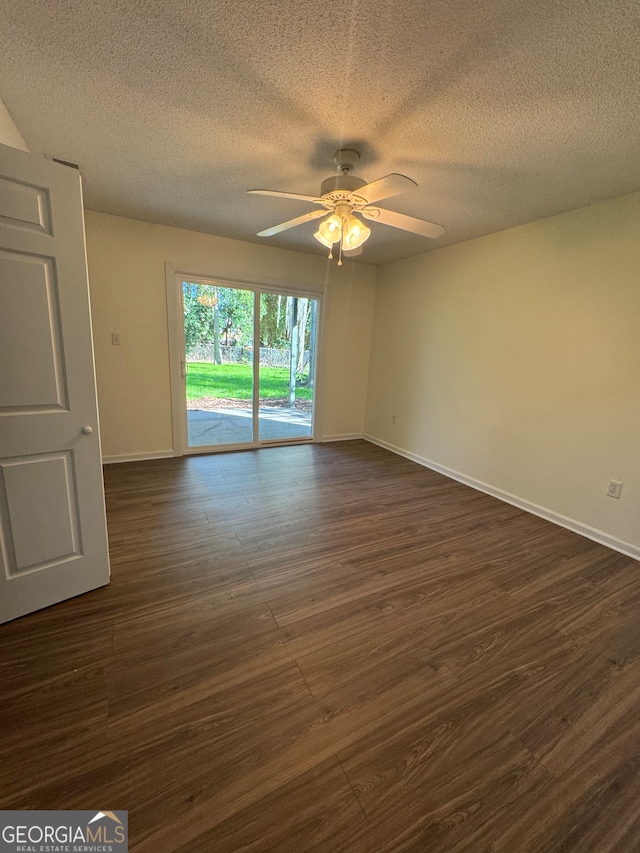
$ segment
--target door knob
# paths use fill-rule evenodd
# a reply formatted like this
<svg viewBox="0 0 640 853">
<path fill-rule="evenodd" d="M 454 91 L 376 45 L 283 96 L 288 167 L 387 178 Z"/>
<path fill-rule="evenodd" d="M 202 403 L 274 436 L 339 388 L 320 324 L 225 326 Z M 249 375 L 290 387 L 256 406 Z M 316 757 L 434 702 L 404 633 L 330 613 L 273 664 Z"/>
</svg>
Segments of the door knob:
<svg viewBox="0 0 640 853">
<path fill-rule="evenodd" d="M 82 430 L 81 430 L 83 434 L 92 434 L 93 430 L 92 426 L 86 425 L 84 427 L 83 425 Z"/>
</svg>

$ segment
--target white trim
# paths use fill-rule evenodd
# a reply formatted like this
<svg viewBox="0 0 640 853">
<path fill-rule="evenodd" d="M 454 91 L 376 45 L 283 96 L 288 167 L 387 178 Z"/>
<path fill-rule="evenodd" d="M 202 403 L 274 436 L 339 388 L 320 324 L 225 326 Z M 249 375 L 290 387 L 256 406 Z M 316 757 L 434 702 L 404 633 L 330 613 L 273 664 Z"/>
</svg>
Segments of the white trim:
<svg viewBox="0 0 640 853">
<path fill-rule="evenodd" d="M 324 285 L 308 287 L 298 281 L 284 283 L 280 279 L 261 274 L 259 278 L 239 278 L 234 275 L 228 275 L 223 272 L 219 274 L 215 272 L 194 272 L 183 265 L 167 261 L 164 266 L 167 270 L 171 269 L 175 277 L 181 277 L 190 282 L 208 285 L 217 283 L 223 286 L 279 293 L 283 293 L 287 295 L 310 296 L 317 298 L 325 294 L 326 290 L 326 280 Z"/>
<path fill-rule="evenodd" d="M 297 444 L 312 444 L 316 443 L 311 437 L 302 436 L 298 437 L 262 440 L 258 442 L 249 444 L 245 443 L 209 445 L 198 446 L 187 448 L 183 454 L 171 454 L 186 456 L 213 455 L 239 451 L 252 451 L 267 447 L 291 446 Z"/>
<path fill-rule="evenodd" d="M 176 455 L 173 450 L 162 451 L 145 453 L 133 453 L 116 455 L 102 456 L 102 464 L 111 464 L 125 462 L 129 462 L 150 460 L 168 458 L 172 458 Z"/>
<path fill-rule="evenodd" d="M 367 434 L 362 437 L 368 441 L 461 483 L 551 522 L 634 559 L 640 560 L 640 547 L 632 544 L 549 509 L 512 494 L 434 462 Z"/>
<path fill-rule="evenodd" d="M 167 319 L 171 403 L 173 455 L 183 455 L 187 446 L 185 404 L 185 381 L 182 375 L 181 364 L 185 357 L 184 332 L 184 325 L 182 321 L 182 296 L 181 291 L 177 284 L 177 271 L 172 265 L 165 263 Z"/>
<path fill-rule="evenodd" d="M 352 433 L 348 434 L 339 434 L 322 436 L 319 440 L 322 443 L 337 442 L 341 441 L 356 440 L 367 438 L 361 433 Z"/>
</svg>

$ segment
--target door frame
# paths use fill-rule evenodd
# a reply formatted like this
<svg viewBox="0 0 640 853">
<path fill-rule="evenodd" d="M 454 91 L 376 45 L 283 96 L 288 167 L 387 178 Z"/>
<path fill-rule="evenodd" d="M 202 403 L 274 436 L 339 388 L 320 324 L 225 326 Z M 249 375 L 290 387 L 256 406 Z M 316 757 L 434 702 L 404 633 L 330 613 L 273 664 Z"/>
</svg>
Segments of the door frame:
<svg viewBox="0 0 640 853">
<path fill-rule="evenodd" d="M 319 441 L 317 425 L 322 422 L 321 410 L 323 397 L 322 390 L 321 348 L 323 337 L 323 294 L 317 290 L 307 289 L 302 285 L 295 287 L 266 279 L 259 281 L 233 278 L 226 275 L 188 271 L 183 266 L 167 262 L 165 268 L 167 316 L 169 348 L 169 363 L 173 441 L 173 455 L 177 456 L 245 450 L 304 443 L 315 443 Z M 181 285 L 184 280 L 205 285 L 218 284 L 222 286 L 249 290 L 257 294 L 258 302 L 261 293 L 280 293 L 284 295 L 316 299 L 318 303 L 316 342 L 317 352 L 314 381 L 312 436 L 292 439 L 280 439 L 258 440 L 247 443 L 203 447 L 188 447 L 187 420 L 182 365 L 185 361 L 185 347 L 182 290 Z M 253 369 L 254 385 L 254 410 L 253 415 L 254 431 L 258 414 L 255 405 L 255 395 L 257 390 L 258 362 L 254 359 Z"/>
</svg>

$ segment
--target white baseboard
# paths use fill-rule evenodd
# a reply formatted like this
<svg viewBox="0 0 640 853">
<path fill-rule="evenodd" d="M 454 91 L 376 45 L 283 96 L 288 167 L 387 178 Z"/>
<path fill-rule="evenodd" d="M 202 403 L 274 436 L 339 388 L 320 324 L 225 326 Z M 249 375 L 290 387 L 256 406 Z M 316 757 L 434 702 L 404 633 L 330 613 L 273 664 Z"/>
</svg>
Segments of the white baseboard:
<svg viewBox="0 0 640 853">
<path fill-rule="evenodd" d="M 640 561 L 640 547 L 612 536 L 600 530 L 587 525 L 500 489 L 412 453 L 368 434 L 364 434 L 363 438 L 368 441 L 470 487 L 494 497 L 612 549 Z"/>
<path fill-rule="evenodd" d="M 148 453 L 139 453 L 103 456 L 102 461 L 103 464 L 112 464 L 116 463 L 140 461 L 159 459 L 173 457 L 175 456 L 173 449 L 169 450 Z"/>
<path fill-rule="evenodd" d="M 321 437 L 320 442 L 323 443 L 343 441 L 362 439 L 366 437 L 361 433 L 352 433 L 350 434 L 340 434 L 324 436 Z"/>
</svg>

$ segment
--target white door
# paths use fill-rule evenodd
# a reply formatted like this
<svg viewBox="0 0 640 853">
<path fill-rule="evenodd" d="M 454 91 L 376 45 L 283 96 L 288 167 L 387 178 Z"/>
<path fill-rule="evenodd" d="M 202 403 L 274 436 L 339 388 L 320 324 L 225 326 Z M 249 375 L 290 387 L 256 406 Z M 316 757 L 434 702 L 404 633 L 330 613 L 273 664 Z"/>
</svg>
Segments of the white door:
<svg viewBox="0 0 640 853">
<path fill-rule="evenodd" d="M 0 623 L 109 583 L 109 567 L 88 290 L 80 177 L 73 169 L 0 145 Z"/>
</svg>

